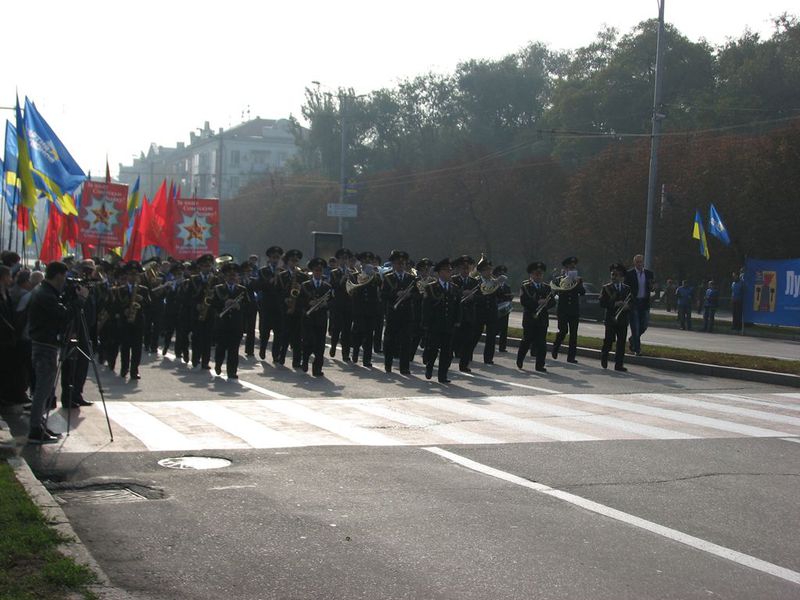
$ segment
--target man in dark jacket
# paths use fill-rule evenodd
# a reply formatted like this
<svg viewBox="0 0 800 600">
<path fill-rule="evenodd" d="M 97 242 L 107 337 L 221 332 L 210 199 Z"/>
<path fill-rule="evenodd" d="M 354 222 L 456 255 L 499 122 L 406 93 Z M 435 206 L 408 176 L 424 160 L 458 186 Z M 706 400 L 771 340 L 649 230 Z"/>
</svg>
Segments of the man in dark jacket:
<svg viewBox="0 0 800 600">
<path fill-rule="evenodd" d="M 580 317 L 580 296 L 586 293 L 582 280 L 577 274 L 576 268 L 578 261 L 577 257 L 572 256 L 562 260 L 562 278 L 556 283 L 558 287 L 558 305 L 557 309 L 558 323 L 558 329 L 552 350 L 552 358 L 557 359 L 562 342 L 569 332 L 567 362 L 577 363 L 577 330 Z"/>
<path fill-rule="evenodd" d="M 426 337 L 423 359 L 426 366 L 426 378 L 431 379 L 435 362 L 438 357 L 438 381 L 445 384 L 450 383 L 448 372 L 453 356 L 452 343 L 455 330 L 460 326 L 462 288 L 451 283 L 451 264 L 449 259 L 443 259 L 435 265 L 437 280 L 423 285 L 422 322 Z"/>
<path fill-rule="evenodd" d="M 68 268 L 63 262 L 53 262 L 47 265 L 44 281 L 33 291 L 30 303 L 29 322 L 30 335 L 32 343 L 32 361 L 37 383 L 32 402 L 28 442 L 32 444 L 45 444 L 58 442 L 59 437 L 46 427 L 45 413 L 53 396 L 57 369 L 60 340 L 65 324 L 74 317 L 74 308 L 62 302 L 61 293 L 65 285 Z M 89 289 L 80 286 L 77 290 L 77 303 L 82 303 L 88 297 Z"/>
<path fill-rule="evenodd" d="M 624 351 L 625 337 L 627 333 L 629 313 L 628 307 L 633 305 L 635 295 L 629 286 L 624 283 L 627 276 L 625 268 L 622 264 L 612 264 L 610 267 L 611 281 L 602 288 L 599 301 L 600 305 L 605 309 L 605 335 L 601 355 L 601 366 L 606 369 L 608 364 L 608 357 L 613 345 L 616 343 L 615 352 L 615 370 L 623 372 L 628 371 L 624 364 Z"/>
<path fill-rule="evenodd" d="M 630 315 L 630 324 L 631 334 L 629 342 L 630 350 L 637 355 L 641 355 L 641 344 L 640 339 L 647 329 L 649 323 L 650 305 L 650 298 L 653 290 L 654 278 L 654 272 L 644 268 L 644 256 L 638 253 L 633 259 L 633 268 L 627 271 L 624 282 L 631 290 L 633 298 Z"/>
</svg>

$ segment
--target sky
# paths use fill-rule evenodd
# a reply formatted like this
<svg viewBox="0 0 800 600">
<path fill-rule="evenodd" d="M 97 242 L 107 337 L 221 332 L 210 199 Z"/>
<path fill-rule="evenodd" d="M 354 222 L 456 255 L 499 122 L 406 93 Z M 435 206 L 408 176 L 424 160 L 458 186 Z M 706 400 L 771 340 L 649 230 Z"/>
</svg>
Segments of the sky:
<svg viewBox="0 0 800 600">
<path fill-rule="evenodd" d="M 153 142 L 171 147 L 208 121 L 213 129 L 228 128 L 249 117 L 276 118 L 299 116 L 306 86 L 317 80 L 325 88 L 349 87 L 361 94 L 428 71 L 451 72 L 459 62 L 475 58 L 499 58 L 537 40 L 555 49 L 573 49 L 591 42 L 600 30 L 609 25 L 625 33 L 642 20 L 657 17 L 658 0 L 561 0 L 547 3 L 536 0 L 405 0 L 398 2 L 355 0 L 286 2 L 179 0 L 50 1 L 28 0 L 3 7 L 4 77 L 0 78 L 0 107 L 13 106 L 15 91 L 30 97 L 84 170 L 104 174 L 106 155 L 113 175 Z M 714 46 L 741 35 L 746 28 L 769 37 L 773 18 L 785 12 L 800 14 L 795 0 L 666 0 L 665 18 L 691 40 L 705 39 Z"/>
</svg>

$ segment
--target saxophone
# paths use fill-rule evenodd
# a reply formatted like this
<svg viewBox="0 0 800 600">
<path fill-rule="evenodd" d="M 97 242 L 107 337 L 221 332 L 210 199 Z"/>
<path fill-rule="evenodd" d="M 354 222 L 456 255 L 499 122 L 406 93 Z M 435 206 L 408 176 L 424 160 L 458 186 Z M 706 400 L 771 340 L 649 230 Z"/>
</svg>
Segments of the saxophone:
<svg viewBox="0 0 800 600">
<path fill-rule="evenodd" d="M 285 300 L 287 307 L 287 314 L 293 315 L 295 313 L 298 296 L 299 296 L 301 287 L 297 277 L 297 267 L 291 271 L 291 282 L 289 288 L 289 295 Z"/>
<path fill-rule="evenodd" d="M 142 307 L 141 304 L 142 296 L 138 294 L 138 290 L 134 289 L 134 293 L 123 312 L 123 314 L 128 324 L 134 324 Z"/>
<path fill-rule="evenodd" d="M 204 284 L 208 286 L 206 289 L 201 302 L 197 305 L 198 315 L 198 321 L 202 322 L 206 322 L 208 319 L 214 293 L 215 293 L 215 289 L 210 277 L 208 281 Z"/>
</svg>

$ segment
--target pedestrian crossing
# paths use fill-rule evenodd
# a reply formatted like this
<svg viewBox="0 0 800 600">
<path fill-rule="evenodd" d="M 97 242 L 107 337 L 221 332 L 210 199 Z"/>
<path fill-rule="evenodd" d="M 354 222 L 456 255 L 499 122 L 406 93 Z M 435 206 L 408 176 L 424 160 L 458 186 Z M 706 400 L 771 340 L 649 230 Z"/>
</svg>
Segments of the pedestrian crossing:
<svg viewBox="0 0 800 600">
<path fill-rule="evenodd" d="M 102 404 L 71 414 L 70 435 L 51 450 L 63 452 L 119 452 L 260 449 L 342 445 L 381 446 L 571 442 L 607 440 L 677 440 L 740 437 L 780 438 L 789 441 L 800 441 L 800 394 L 784 393 L 695 393 L 588 394 L 558 393 L 513 396 L 487 396 L 456 398 L 433 395 L 384 398 L 264 398 L 165 401 L 161 402 L 110 401 L 106 403 L 115 439 L 110 444 Z M 67 431 L 66 411 L 52 412 L 49 423 L 52 430 Z"/>
</svg>

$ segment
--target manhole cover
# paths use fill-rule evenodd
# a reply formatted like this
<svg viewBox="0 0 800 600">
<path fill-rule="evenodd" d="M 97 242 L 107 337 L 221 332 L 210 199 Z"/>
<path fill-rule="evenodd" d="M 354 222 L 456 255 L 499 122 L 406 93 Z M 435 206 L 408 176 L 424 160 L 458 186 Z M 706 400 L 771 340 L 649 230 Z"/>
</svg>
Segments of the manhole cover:
<svg viewBox="0 0 800 600">
<path fill-rule="evenodd" d="M 97 504 L 124 503 L 146 501 L 148 498 L 128 488 L 114 488 L 110 489 L 85 489 L 63 490 L 53 494 L 57 501 L 63 504 L 67 503 L 74 504 L 78 503 L 89 504 Z"/>
<path fill-rule="evenodd" d="M 184 457 L 175 457 L 163 459 L 157 462 L 160 466 L 175 469 L 188 469 L 201 470 L 222 468 L 231 465 L 231 461 L 223 458 L 192 456 L 186 456 Z"/>
</svg>

